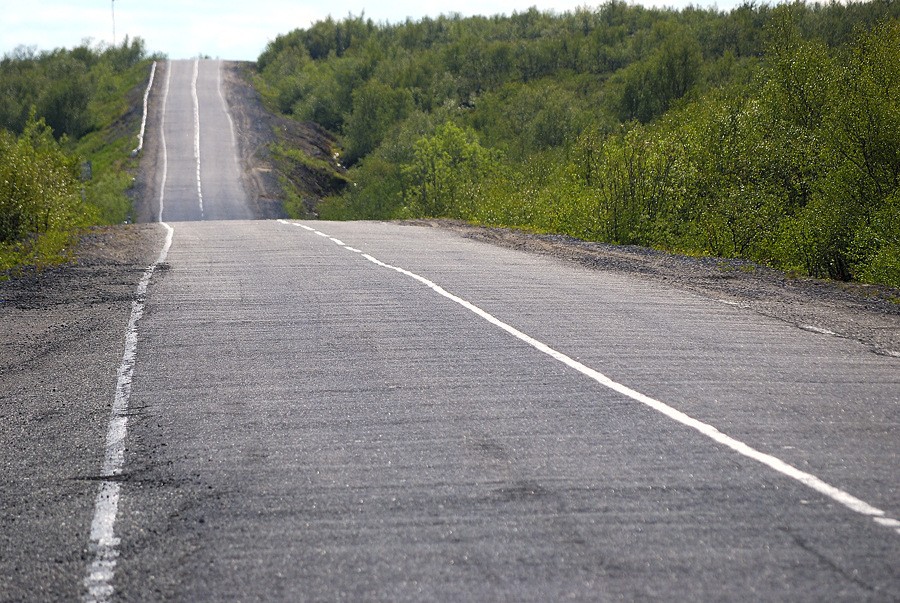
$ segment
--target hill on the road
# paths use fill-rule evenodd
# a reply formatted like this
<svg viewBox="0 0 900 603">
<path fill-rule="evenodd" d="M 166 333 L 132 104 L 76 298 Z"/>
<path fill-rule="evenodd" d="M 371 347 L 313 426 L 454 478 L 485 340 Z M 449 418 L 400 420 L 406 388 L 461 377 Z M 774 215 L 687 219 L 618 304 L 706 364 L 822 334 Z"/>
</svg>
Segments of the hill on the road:
<svg viewBox="0 0 900 603">
<path fill-rule="evenodd" d="M 239 149 L 244 187 L 256 219 L 267 219 L 289 217 L 314 217 L 315 207 L 321 199 L 336 192 L 346 184 L 341 175 L 344 169 L 334 157 L 335 141 L 331 134 L 315 123 L 292 120 L 267 110 L 251 81 L 250 63 L 223 62 L 223 88 L 233 120 Z M 137 222 L 156 221 L 153 205 L 155 200 L 152 182 L 157 166 L 158 137 L 152 131 L 147 138 L 134 198 Z M 157 85 L 151 92 L 149 123 L 158 123 L 162 85 Z"/>
</svg>

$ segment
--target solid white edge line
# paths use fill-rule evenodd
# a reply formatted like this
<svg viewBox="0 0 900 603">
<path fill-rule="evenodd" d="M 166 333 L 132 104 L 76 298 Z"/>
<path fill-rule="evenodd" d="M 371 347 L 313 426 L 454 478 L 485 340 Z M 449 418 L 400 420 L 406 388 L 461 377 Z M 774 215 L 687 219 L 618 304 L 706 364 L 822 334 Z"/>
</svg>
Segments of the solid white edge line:
<svg viewBox="0 0 900 603">
<path fill-rule="evenodd" d="M 132 385 L 138 343 L 137 324 L 143 315 L 148 285 L 158 265 L 165 261 L 173 239 L 174 229 L 166 223 L 161 223 L 167 232 L 164 245 L 157 260 L 146 269 L 137 286 L 126 332 L 124 349 L 121 363 L 117 373 L 117 383 L 107 431 L 105 453 L 101 473 L 103 480 L 96 498 L 91 526 L 89 547 L 92 557 L 84 583 L 87 592 L 82 600 L 92 603 L 109 601 L 114 591 L 112 583 L 118 556 L 119 539 L 114 535 L 120 494 L 120 485 L 114 478 L 121 474 L 124 463 L 125 442 L 127 434 L 127 414 Z"/>
<path fill-rule="evenodd" d="M 112 477 L 119 475 L 124 465 L 124 454 L 127 431 L 127 409 L 137 348 L 137 323 L 143 314 L 144 300 L 149 282 L 157 266 L 164 261 L 172 242 L 174 229 L 163 222 L 164 194 L 167 177 L 167 151 L 164 131 L 166 106 L 170 86 L 171 68 L 171 62 L 167 67 L 166 81 L 163 94 L 160 123 L 160 138 L 162 158 L 162 172 L 160 186 L 158 220 L 168 232 L 158 259 L 146 269 L 136 288 L 136 298 L 133 302 L 126 333 L 122 361 L 117 372 L 117 383 L 107 431 L 103 465 L 101 471 L 103 477 Z M 83 600 L 89 602 L 108 601 L 114 593 L 113 580 L 117 561 L 119 540 L 114 531 L 120 494 L 120 485 L 117 481 L 103 480 L 95 502 L 90 534 L 90 550 L 93 555 L 84 584 L 87 591 Z"/>
<path fill-rule="evenodd" d="M 194 63 L 191 89 L 193 105 L 194 131 L 194 154 L 196 161 L 196 179 L 198 200 L 201 220 L 204 219 L 204 212 L 202 190 L 201 177 L 200 138 L 200 127 L 199 104 L 197 89 L 197 83 L 199 75 L 199 59 L 195 59 Z"/>
<path fill-rule="evenodd" d="M 160 141 L 162 157 L 162 170 L 158 203 L 158 211 L 157 222 L 163 222 L 164 198 L 165 188 L 167 181 L 167 149 L 165 135 L 165 117 L 168 97 L 170 86 L 171 70 L 171 62 L 168 61 L 166 71 L 166 80 L 165 84 L 160 115 Z"/>
<path fill-rule="evenodd" d="M 140 130 L 138 136 L 138 145 L 132 152 L 132 156 L 138 155 L 141 151 L 143 147 L 146 124 L 147 120 L 149 95 L 153 84 L 157 66 L 157 61 L 153 61 L 149 79 L 143 98 L 143 112 Z"/>
<path fill-rule="evenodd" d="M 885 516 L 885 512 L 807 472 L 802 471 L 774 456 L 757 450 L 745 443 L 723 433 L 713 426 L 692 417 L 664 403 L 617 382 L 603 374 L 560 352 L 518 330 L 471 303 L 445 290 L 435 283 L 413 272 L 385 263 L 370 255 L 363 253 L 362 257 L 377 265 L 405 275 L 425 285 L 444 297 L 458 304 L 538 350 L 592 379 L 599 384 L 639 402 L 727 447 L 744 456 L 760 463 L 816 491 L 855 512 L 875 519 L 879 525 L 893 527 L 896 520 Z"/>
</svg>

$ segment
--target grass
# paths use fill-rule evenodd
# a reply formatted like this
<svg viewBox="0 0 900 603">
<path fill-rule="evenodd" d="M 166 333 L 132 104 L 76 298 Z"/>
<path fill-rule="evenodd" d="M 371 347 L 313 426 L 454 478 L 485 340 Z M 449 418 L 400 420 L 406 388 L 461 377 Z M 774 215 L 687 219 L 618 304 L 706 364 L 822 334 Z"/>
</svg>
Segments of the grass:
<svg viewBox="0 0 900 603">
<path fill-rule="evenodd" d="M 132 204 L 127 192 L 132 188 L 139 160 L 131 155 L 132 150 L 136 147 L 142 112 L 142 100 L 152 62 L 149 58 L 116 77 L 110 77 L 100 84 L 101 91 L 91 105 L 94 122 L 102 126 L 71 145 L 71 150 L 77 155 L 92 163 L 92 179 L 85 184 L 86 201 L 98 210 L 97 221 L 102 224 L 116 224 L 130 222 L 133 218 Z"/>
<path fill-rule="evenodd" d="M 25 267 L 32 267 L 39 270 L 70 261 L 78 241 L 78 231 L 51 231 L 37 235 L 26 241 L 9 244 L 0 244 L 0 281 L 4 281 L 17 274 Z"/>
</svg>

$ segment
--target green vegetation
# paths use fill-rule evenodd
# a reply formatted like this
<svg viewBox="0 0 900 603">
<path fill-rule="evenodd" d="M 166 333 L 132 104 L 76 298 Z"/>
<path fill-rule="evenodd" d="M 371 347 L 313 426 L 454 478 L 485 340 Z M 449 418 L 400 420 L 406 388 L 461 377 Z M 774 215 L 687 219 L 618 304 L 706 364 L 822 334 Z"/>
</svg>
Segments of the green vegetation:
<svg viewBox="0 0 900 603">
<path fill-rule="evenodd" d="M 285 195 L 283 205 L 286 213 L 293 218 L 308 218 L 314 216 L 314 208 L 311 203 L 311 196 L 320 195 L 325 191 L 340 189 L 347 183 L 345 176 L 334 169 L 331 163 L 315 157 L 300 149 L 291 148 L 281 141 L 271 145 L 270 150 L 272 158 L 278 167 L 279 180 Z"/>
<path fill-rule="evenodd" d="M 6 131 L 0 131 L 0 270 L 5 270 L 23 262 L 39 262 L 44 255 L 61 251 L 69 242 L 70 228 L 84 225 L 89 218 L 90 213 L 81 201 L 78 184 L 79 168 L 73 157 L 65 153 L 53 137 L 50 129 L 44 122 L 31 119 L 25 123 L 23 132 L 18 138 Z"/>
<path fill-rule="evenodd" d="M 581 238 L 726 257 L 741 257 L 799 273 L 900 286 L 900 3 L 885 1 L 770 6 L 748 3 L 726 14 L 713 9 L 651 10 L 613 0 L 597 8 L 558 15 L 531 10 L 506 17 L 447 17 L 390 25 L 354 17 L 320 22 L 277 38 L 259 58 L 257 82 L 269 104 L 298 120 L 315 121 L 332 131 L 341 142 L 351 184 L 318 206 L 322 218 L 452 217 L 483 223 L 570 234 Z"/>
<path fill-rule="evenodd" d="M 130 155 L 140 126 L 142 93 L 150 71 L 142 40 L 126 40 L 119 46 L 93 49 L 87 46 L 37 53 L 34 49 L 20 48 L 0 60 L 0 273 L 21 265 L 40 265 L 64 260 L 80 229 L 90 225 L 121 223 L 130 219 L 131 205 L 127 195 L 137 163 Z"/>
</svg>

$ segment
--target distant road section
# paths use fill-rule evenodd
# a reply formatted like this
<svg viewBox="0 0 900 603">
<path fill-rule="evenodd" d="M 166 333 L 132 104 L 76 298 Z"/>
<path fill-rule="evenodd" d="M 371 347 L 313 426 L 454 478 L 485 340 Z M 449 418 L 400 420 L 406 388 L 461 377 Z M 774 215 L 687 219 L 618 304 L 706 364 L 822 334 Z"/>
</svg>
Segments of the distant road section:
<svg viewBox="0 0 900 603">
<path fill-rule="evenodd" d="M 222 62 L 207 60 L 169 61 L 163 83 L 160 125 L 160 168 L 157 173 L 160 195 L 156 216 L 159 221 L 184 221 L 250 219 L 254 217 L 242 184 L 233 124 L 222 91 Z"/>
</svg>

